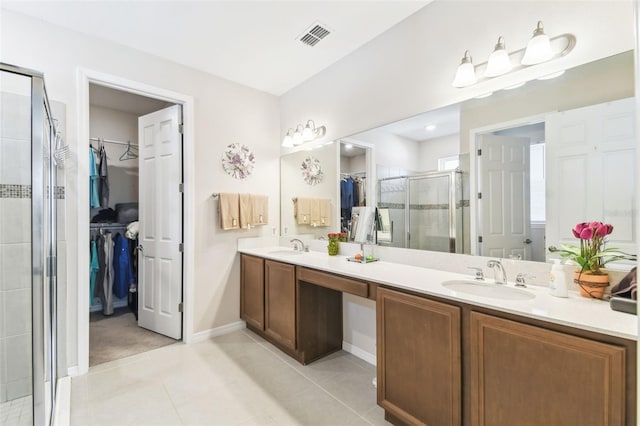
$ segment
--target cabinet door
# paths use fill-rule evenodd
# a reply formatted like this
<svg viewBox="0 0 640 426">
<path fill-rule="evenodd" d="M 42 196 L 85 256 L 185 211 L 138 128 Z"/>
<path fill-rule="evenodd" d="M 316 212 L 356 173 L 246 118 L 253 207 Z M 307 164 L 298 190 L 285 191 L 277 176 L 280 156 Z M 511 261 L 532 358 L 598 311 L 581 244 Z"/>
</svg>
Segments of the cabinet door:
<svg viewBox="0 0 640 426">
<path fill-rule="evenodd" d="M 283 345 L 291 349 L 295 350 L 296 346 L 295 337 L 296 333 L 295 328 L 295 304 L 296 300 L 295 285 L 295 266 L 288 264 L 267 260 L 265 262 L 265 302 L 266 308 L 265 315 L 265 332 L 270 336 Z"/>
<path fill-rule="evenodd" d="M 471 312 L 471 414 L 472 425 L 502 426 L 552 425 L 624 425 L 625 383 L 625 348 L 573 336 L 478 313 Z"/>
<path fill-rule="evenodd" d="M 442 425 L 461 425 L 461 359 L 460 308 L 387 289 L 378 288 L 377 293 L 377 345 L 378 403 L 389 413 L 404 423 L 413 424 Z"/>
<path fill-rule="evenodd" d="M 245 320 L 248 324 L 260 330 L 264 330 L 264 319 L 265 315 L 264 302 L 264 259 L 241 254 L 241 318 Z"/>
</svg>

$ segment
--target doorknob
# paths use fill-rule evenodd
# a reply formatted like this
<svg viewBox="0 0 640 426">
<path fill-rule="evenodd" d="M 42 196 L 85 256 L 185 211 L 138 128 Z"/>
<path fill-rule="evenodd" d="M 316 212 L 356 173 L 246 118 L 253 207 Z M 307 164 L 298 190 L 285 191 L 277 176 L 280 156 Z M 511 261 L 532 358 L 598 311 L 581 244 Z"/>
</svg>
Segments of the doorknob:
<svg viewBox="0 0 640 426">
<path fill-rule="evenodd" d="M 143 252 L 144 250 L 143 251 L 143 247 L 142 245 L 138 245 L 135 249 L 136 251 Z"/>
<path fill-rule="evenodd" d="M 527 244 L 531 244 L 532 242 L 532 240 L 528 238 L 524 240 L 523 243 Z"/>
</svg>

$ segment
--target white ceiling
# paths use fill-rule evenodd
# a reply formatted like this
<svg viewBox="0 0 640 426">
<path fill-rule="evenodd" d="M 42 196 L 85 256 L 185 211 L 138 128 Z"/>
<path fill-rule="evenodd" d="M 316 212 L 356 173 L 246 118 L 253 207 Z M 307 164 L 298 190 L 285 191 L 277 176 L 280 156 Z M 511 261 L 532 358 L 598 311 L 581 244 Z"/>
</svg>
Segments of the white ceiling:
<svg viewBox="0 0 640 426">
<path fill-rule="evenodd" d="M 77 31 L 124 45 L 276 95 L 281 95 L 342 58 L 428 4 L 432 0 L 414 1 L 184 1 L 3 1 L 1 7 Z M 306 46 L 297 39 L 315 22 L 321 22 L 333 32 L 313 47 Z"/>
<path fill-rule="evenodd" d="M 159 110 L 171 105 L 170 103 L 160 100 L 142 96 L 131 93 L 94 84 L 89 84 L 89 93 L 90 105 L 117 110 L 139 116 L 145 115 Z"/>
</svg>

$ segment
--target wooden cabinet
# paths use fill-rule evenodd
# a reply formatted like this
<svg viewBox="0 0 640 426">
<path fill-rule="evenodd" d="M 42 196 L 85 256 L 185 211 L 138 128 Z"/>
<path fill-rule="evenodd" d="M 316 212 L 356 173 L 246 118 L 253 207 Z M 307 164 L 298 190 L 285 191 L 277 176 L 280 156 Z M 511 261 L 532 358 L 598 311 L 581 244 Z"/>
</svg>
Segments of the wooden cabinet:
<svg viewBox="0 0 640 426">
<path fill-rule="evenodd" d="M 293 265 L 283 263 L 269 260 L 265 260 L 265 297 L 265 318 L 264 329 L 266 334 L 274 339 L 282 345 L 292 350 L 296 350 L 296 291 L 295 268 Z"/>
<path fill-rule="evenodd" d="M 241 298 L 240 317 L 247 322 L 247 324 L 259 330 L 264 330 L 264 320 L 265 316 L 264 301 L 264 259 L 257 257 L 241 254 Z"/>
<path fill-rule="evenodd" d="M 393 420 L 409 424 L 446 425 L 460 425 L 462 408 L 461 393 L 461 361 L 460 308 L 458 307 L 387 289 L 379 288 L 377 292 L 377 360 L 378 402 L 391 416 Z"/>
<path fill-rule="evenodd" d="M 471 360 L 470 396 L 471 400 L 471 423 L 478 426 L 545 425 L 625 425 L 625 348 L 528 325 L 472 311 L 470 320 Z"/>
</svg>

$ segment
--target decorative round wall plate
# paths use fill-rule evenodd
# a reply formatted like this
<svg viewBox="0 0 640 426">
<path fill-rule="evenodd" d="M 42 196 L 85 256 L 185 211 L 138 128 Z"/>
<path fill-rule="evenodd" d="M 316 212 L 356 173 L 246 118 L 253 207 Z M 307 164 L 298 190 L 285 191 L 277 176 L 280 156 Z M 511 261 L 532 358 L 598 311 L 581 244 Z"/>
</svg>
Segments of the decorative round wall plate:
<svg viewBox="0 0 640 426">
<path fill-rule="evenodd" d="M 222 157 L 222 166 L 226 173 L 236 179 L 244 179 L 252 173 L 255 163 L 255 157 L 249 148 L 245 145 L 238 143 L 234 143 L 227 146 Z"/>
<path fill-rule="evenodd" d="M 302 163 L 301 168 L 302 175 L 306 183 L 310 185 L 315 185 L 321 182 L 323 178 L 323 172 L 319 160 L 315 158 L 310 156 L 305 159 Z"/>
</svg>

